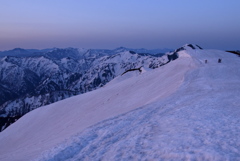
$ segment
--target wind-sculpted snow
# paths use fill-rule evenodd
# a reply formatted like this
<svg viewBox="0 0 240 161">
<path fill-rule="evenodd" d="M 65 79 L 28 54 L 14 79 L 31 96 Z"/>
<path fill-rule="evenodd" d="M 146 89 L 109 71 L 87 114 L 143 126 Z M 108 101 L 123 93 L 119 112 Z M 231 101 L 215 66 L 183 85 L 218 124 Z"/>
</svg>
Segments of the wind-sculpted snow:
<svg viewBox="0 0 240 161">
<path fill-rule="evenodd" d="M 90 127 L 83 132 L 77 134 L 68 139 L 51 150 L 44 153 L 36 160 L 217 160 L 240 160 L 240 153 L 239 149 L 240 145 L 240 88 L 239 84 L 240 76 L 240 63 L 238 57 L 224 52 L 211 50 L 205 51 L 198 50 L 187 53 L 184 51 L 178 54 L 183 57 L 187 57 L 192 56 L 197 67 L 193 68 L 186 76 L 184 82 L 176 93 L 165 99 L 157 101 L 153 103 L 140 108 L 107 120 Z M 216 62 L 220 58 L 224 59 L 222 63 Z M 208 64 L 203 63 L 207 58 Z"/>
</svg>

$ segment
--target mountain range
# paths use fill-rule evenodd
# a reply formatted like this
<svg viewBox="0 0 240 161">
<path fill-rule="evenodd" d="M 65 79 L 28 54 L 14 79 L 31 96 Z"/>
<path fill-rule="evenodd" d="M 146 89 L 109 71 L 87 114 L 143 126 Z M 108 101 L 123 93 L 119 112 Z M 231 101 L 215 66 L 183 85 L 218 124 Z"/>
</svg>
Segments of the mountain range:
<svg viewBox="0 0 240 161">
<path fill-rule="evenodd" d="M 57 101 L 94 90 L 103 86 L 117 76 L 129 69 L 140 67 L 145 67 L 153 69 L 165 64 L 171 60 L 169 54 L 163 54 L 167 49 L 160 50 L 132 49 L 121 47 L 113 50 L 95 49 L 83 49 L 71 48 L 61 49 L 57 48 L 40 50 L 32 49 L 25 49 L 17 48 L 12 50 L 0 52 L 0 131 L 4 130 L 5 128 L 30 111 L 39 107 L 53 103 Z"/>
</svg>

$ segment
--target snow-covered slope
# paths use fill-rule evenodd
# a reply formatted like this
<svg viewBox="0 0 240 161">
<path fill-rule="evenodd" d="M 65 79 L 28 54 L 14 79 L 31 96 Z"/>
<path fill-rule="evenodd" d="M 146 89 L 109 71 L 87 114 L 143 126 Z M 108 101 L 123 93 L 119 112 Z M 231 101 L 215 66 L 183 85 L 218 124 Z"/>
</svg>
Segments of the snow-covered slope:
<svg viewBox="0 0 240 161">
<path fill-rule="evenodd" d="M 32 50 L 16 49 L 0 53 L 4 57 L 0 58 L 0 128 L 0 132 L 17 119 L 30 111 L 39 107 L 53 103 L 75 95 L 85 93 L 101 87 L 114 78 L 129 69 L 141 67 L 141 66 L 152 69 L 157 68 L 173 60 L 168 58 L 172 55 L 168 55 L 143 53 L 136 53 L 125 48 L 118 48 L 114 50 L 103 50 L 91 49 L 91 50 L 71 48 L 61 49 L 56 48 L 52 49 L 38 51 Z M 27 55 L 23 53 L 28 53 Z"/>
<path fill-rule="evenodd" d="M 0 160 L 29 160 L 33 159 L 44 160 L 146 160 L 240 160 L 240 154 L 240 88 L 239 84 L 240 76 L 240 59 L 236 55 L 216 50 L 203 50 L 185 45 L 182 50 L 178 50 L 179 58 L 157 69 L 144 71 L 140 74 L 136 71 L 127 73 L 121 77 L 116 78 L 102 88 L 88 93 L 61 101 L 30 112 L 0 134 Z M 222 63 L 218 63 L 218 59 L 222 59 Z"/>
</svg>

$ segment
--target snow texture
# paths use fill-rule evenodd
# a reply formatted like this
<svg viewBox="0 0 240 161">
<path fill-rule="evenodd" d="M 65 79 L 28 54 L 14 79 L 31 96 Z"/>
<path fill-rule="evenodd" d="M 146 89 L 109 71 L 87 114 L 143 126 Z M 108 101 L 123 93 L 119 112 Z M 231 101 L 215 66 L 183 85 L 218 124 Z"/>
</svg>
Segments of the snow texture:
<svg viewBox="0 0 240 161">
<path fill-rule="evenodd" d="M 25 50 L 19 48 L 1 53 L 0 54 L 0 132 L 6 128 L 16 120 L 27 113 L 39 107 L 47 105 L 70 97 L 74 95 L 81 94 L 100 88 L 117 76 L 130 69 L 142 67 L 154 69 L 166 64 L 173 60 L 171 55 L 167 54 L 163 54 L 137 53 L 122 47 L 113 50 L 95 49 L 88 50 L 72 48 L 58 49 L 59 48 L 42 50 L 37 52 L 39 50 Z M 140 49 L 139 51 L 148 51 L 146 50 Z"/>
<path fill-rule="evenodd" d="M 178 52 L 179 58 L 164 66 L 153 70 L 147 70 L 141 73 L 135 71 L 116 78 L 102 88 L 82 95 L 73 97 L 35 110 L 27 114 L 0 134 L 0 160 L 116 160 L 240 160 L 240 87 L 239 83 L 240 77 L 240 60 L 236 55 L 216 50 L 206 50 L 187 48 Z M 219 57 L 223 62 L 218 63 Z"/>
</svg>

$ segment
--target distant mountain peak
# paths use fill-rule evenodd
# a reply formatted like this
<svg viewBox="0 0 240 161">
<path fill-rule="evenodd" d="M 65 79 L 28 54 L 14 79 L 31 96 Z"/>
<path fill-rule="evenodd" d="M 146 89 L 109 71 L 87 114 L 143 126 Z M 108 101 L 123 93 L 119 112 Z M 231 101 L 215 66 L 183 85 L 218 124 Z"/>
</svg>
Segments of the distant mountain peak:
<svg viewBox="0 0 240 161">
<path fill-rule="evenodd" d="M 22 48 L 14 48 L 14 49 L 10 51 L 14 52 L 23 53 L 24 52 L 28 52 L 28 51 Z"/>
<path fill-rule="evenodd" d="M 192 49 L 202 49 L 200 50 L 204 49 L 198 45 L 194 44 L 186 44 L 182 47 L 186 48 L 190 48 L 189 47 Z"/>
<path fill-rule="evenodd" d="M 21 51 L 26 49 L 20 48 L 15 48 L 12 50 L 21 50 Z"/>
<path fill-rule="evenodd" d="M 121 46 L 117 48 L 116 49 L 116 50 L 121 49 L 128 49 L 125 47 Z"/>
<path fill-rule="evenodd" d="M 123 47 L 118 47 L 120 48 L 116 48 L 115 51 L 119 52 L 128 51 L 130 49 Z"/>
<path fill-rule="evenodd" d="M 193 50 L 199 49 L 202 50 L 203 48 L 198 45 L 194 44 L 186 44 L 181 47 L 175 50 L 175 52 L 177 52 L 185 50 L 190 50 L 188 49 Z"/>
</svg>

